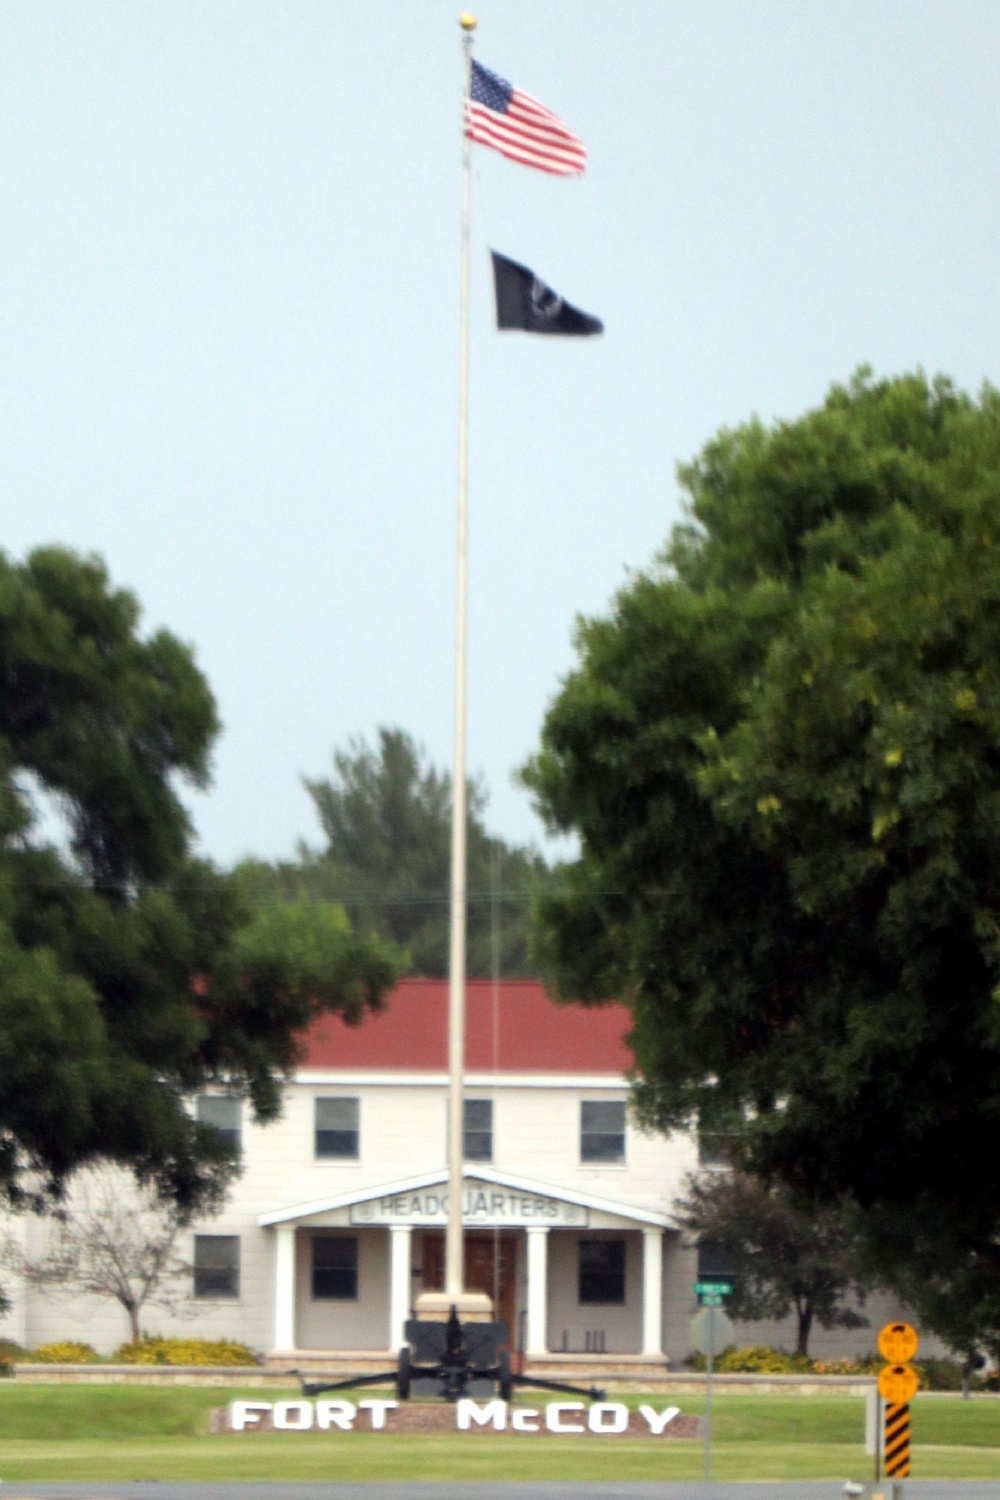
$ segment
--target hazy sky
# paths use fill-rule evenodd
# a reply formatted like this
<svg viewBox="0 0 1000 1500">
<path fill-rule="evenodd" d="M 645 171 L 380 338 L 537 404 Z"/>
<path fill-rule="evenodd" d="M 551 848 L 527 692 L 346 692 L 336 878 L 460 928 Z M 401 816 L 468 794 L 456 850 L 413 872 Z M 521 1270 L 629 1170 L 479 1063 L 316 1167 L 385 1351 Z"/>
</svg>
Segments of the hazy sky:
<svg viewBox="0 0 1000 1500">
<path fill-rule="evenodd" d="M 0 489 L 8 553 L 55 540 L 104 554 L 116 581 L 136 589 L 149 627 L 166 625 L 194 645 L 224 717 L 213 793 L 194 804 L 204 848 L 219 859 L 284 853 L 318 832 L 300 776 L 325 774 L 332 748 L 389 723 L 410 729 L 440 765 L 450 762 L 461 64 L 456 4 L 394 0 L 3 0 L 0 4 Z M 491 826 L 513 840 L 541 837 L 526 796 L 509 779 L 535 745 L 544 708 L 571 664 L 574 615 L 602 611 L 631 570 L 647 564 L 679 513 L 674 469 L 724 424 L 798 414 L 864 361 L 886 374 L 922 366 L 972 388 L 1000 376 L 1000 5 L 979 0 L 670 0 L 483 0 L 475 55 L 559 113 L 585 140 L 591 163 L 583 179 L 559 181 L 474 150 L 469 760 L 491 789 Z M 569 299 L 606 320 L 604 339 L 554 341 L 492 330 L 488 246 L 529 264 Z"/>
</svg>

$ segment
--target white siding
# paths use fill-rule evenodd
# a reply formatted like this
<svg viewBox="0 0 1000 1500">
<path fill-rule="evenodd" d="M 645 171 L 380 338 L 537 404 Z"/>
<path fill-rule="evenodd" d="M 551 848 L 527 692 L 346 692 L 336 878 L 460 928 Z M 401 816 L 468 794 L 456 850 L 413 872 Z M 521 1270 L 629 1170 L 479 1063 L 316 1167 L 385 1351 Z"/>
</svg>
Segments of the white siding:
<svg viewBox="0 0 1000 1500">
<path fill-rule="evenodd" d="M 274 1346 L 276 1231 L 260 1227 L 258 1217 L 445 1170 L 446 1088 L 443 1076 L 358 1075 L 308 1076 L 286 1087 L 283 1118 L 263 1129 L 243 1117 L 243 1169 L 220 1216 L 193 1226 L 193 1232 L 238 1235 L 241 1248 L 240 1296 L 236 1299 L 188 1300 L 178 1316 L 152 1306 L 142 1314 L 146 1332 L 238 1338 L 260 1352 Z M 493 1088 L 480 1077 L 469 1093 L 494 1100 L 492 1171 L 538 1184 L 550 1197 L 592 1197 L 614 1206 L 616 1212 L 589 1210 L 587 1231 L 553 1227 L 548 1236 L 548 1338 L 550 1350 L 560 1350 L 565 1330 L 570 1349 L 583 1350 L 586 1333 L 603 1330 L 608 1352 L 637 1353 L 641 1347 L 642 1229 L 629 1212 L 668 1218 L 687 1173 L 698 1165 L 692 1137 L 644 1135 L 628 1120 L 623 1164 L 594 1164 L 580 1161 L 580 1100 L 628 1098 L 624 1079 L 556 1078 L 499 1080 Z M 301 1348 L 384 1350 L 388 1345 L 389 1235 L 385 1227 L 351 1228 L 348 1208 L 313 1215 L 298 1226 L 296 1242 L 296 1335 Z M 20 1289 L 6 1278 L 14 1305 L 0 1321 L 0 1333 L 32 1346 L 62 1337 L 87 1340 L 106 1354 L 128 1336 L 128 1321 L 118 1305 L 80 1299 L 72 1303 Z M 357 1302 L 312 1300 L 310 1273 L 310 1233 L 321 1225 L 350 1228 L 359 1242 L 359 1288 Z M 581 1233 L 609 1233 L 627 1240 L 625 1306 L 581 1306 L 578 1300 L 577 1243 Z M 689 1351 L 688 1327 L 694 1311 L 695 1254 L 670 1230 L 664 1235 L 663 1328 L 665 1353 L 677 1365 Z M 314 1151 L 314 1099 L 333 1096 L 357 1097 L 361 1111 L 358 1160 L 317 1160 Z M 877 1304 L 871 1329 L 813 1334 L 812 1351 L 828 1355 L 869 1350 L 882 1315 L 897 1316 L 897 1304 Z M 787 1324 L 740 1327 L 738 1341 L 794 1345 L 794 1329 Z M 518 1230 L 514 1344 L 526 1299 L 525 1236 Z M 9 1224 L 37 1254 L 47 1234 L 45 1223 L 25 1217 Z M 413 1292 L 421 1287 L 422 1242 L 419 1228 L 413 1237 Z"/>
</svg>

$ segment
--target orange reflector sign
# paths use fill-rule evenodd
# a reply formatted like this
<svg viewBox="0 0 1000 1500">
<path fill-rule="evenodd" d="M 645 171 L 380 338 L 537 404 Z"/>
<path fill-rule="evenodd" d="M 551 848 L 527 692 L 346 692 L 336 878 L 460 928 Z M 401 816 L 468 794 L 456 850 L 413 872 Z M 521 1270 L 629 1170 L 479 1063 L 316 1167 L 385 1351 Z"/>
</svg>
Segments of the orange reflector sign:
<svg viewBox="0 0 1000 1500">
<path fill-rule="evenodd" d="M 891 1365 L 883 1368 L 879 1373 L 877 1382 L 879 1392 L 886 1402 L 893 1404 L 904 1404 L 909 1402 L 917 1392 L 919 1383 L 917 1374 L 911 1365 Z"/>
<path fill-rule="evenodd" d="M 891 1365 L 902 1365 L 908 1363 L 916 1353 L 919 1341 L 916 1331 L 911 1325 L 903 1322 L 896 1322 L 884 1326 L 879 1334 L 877 1343 L 880 1355 Z"/>
</svg>

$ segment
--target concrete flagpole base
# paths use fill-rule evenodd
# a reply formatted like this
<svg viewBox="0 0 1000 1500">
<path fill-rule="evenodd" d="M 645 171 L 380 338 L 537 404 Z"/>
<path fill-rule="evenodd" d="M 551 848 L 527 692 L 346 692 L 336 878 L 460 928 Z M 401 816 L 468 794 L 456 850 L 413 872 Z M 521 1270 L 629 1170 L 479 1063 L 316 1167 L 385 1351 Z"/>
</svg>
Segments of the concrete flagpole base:
<svg viewBox="0 0 1000 1500">
<path fill-rule="evenodd" d="M 491 1322 L 493 1318 L 493 1301 L 487 1294 L 473 1291 L 465 1291 L 454 1297 L 442 1291 L 423 1291 L 417 1298 L 414 1305 L 415 1316 L 419 1321 L 438 1322 L 447 1322 L 454 1307 L 461 1322 Z"/>
</svg>

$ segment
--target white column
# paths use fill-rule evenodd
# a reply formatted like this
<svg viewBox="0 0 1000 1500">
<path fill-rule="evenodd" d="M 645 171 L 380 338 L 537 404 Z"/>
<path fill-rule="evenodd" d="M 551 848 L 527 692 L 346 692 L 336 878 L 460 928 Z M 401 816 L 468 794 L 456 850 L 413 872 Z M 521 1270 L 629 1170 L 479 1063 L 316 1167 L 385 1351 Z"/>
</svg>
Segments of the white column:
<svg viewBox="0 0 1000 1500">
<path fill-rule="evenodd" d="M 662 1355 L 662 1275 L 663 1231 L 658 1228 L 643 1228 L 643 1319 L 642 1354 L 647 1355 Z"/>
<path fill-rule="evenodd" d="M 527 1311 L 526 1354 L 531 1355 L 541 1355 L 547 1353 L 547 1244 L 549 1231 L 548 1226 L 527 1227 Z"/>
<path fill-rule="evenodd" d="M 409 1225 L 390 1227 L 390 1314 L 389 1349 L 396 1351 L 405 1343 L 404 1325 L 409 1315 L 411 1296 L 411 1249 L 412 1231 Z"/>
<path fill-rule="evenodd" d="M 275 1297 L 275 1349 L 283 1351 L 293 1350 L 296 1346 L 295 1323 L 295 1251 L 296 1247 L 295 1228 L 294 1224 L 278 1224 L 276 1232 Z"/>
</svg>

